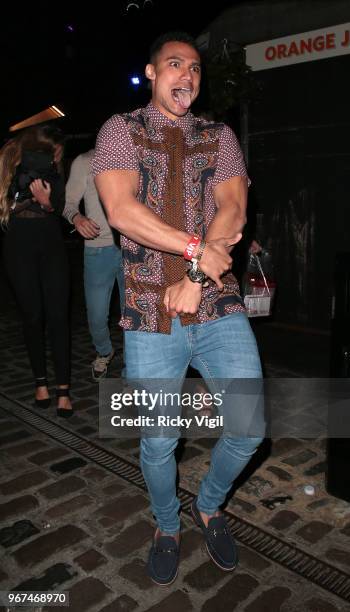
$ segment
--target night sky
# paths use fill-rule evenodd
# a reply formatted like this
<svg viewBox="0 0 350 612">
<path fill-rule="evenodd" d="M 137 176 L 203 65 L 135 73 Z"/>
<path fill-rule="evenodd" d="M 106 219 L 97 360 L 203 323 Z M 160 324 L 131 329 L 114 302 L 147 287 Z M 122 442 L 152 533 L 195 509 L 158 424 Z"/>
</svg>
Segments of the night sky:
<svg viewBox="0 0 350 612">
<path fill-rule="evenodd" d="M 9 126 L 53 104 L 62 109 L 69 117 L 70 129 L 74 131 L 95 130 L 111 114 L 135 108 L 149 99 L 145 80 L 137 90 L 130 85 L 130 77 L 135 73 L 142 77 L 150 43 L 157 35 L 168 30 L 183 29 L 196 36 L 224 9 L 234 4 L 234 0 L 215 0 L 203 9 L 204 2 L 192 0 L 156 0 L 151 1 L 136 0 L 141 9 L 131 7 L 126 11 L 127 1 L 118 0 L 112 4 L 98 1 L 79 9 L 71 3 L 65 2 L 43 4 L 30 2 L 27 7 L 17 6 L 10 10 L 7 19 L 1 18 L 0 42 L 2 49 L 2 84 L 0 132 L 5 136 Z"/>
</svg>

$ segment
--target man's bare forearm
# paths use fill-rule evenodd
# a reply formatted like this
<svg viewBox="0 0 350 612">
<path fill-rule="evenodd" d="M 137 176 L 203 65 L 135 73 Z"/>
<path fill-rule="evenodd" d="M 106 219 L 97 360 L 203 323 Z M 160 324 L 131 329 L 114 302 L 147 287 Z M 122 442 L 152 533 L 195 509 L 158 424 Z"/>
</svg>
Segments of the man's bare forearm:
<svg viewBox="0 0 350 612">
<path fill-rule="evenodd" d="M 137 243 L 153 249 L 176 254 L 182 254 L 186 247 L 191 236 L 185 232 L 177 230 L 165 222 L 155 213 L 144 204 L 139 202 L 136 196 L 139 185 L 139 173 L 134 171 L 108 171 L 95 176 L 95 185 L 106 212 L 109 224 L 123 235 Z"/>
<path fill-rule="evenodd" d="M 242 232 L 246 221 L 245 215 L 234 209 L 220 208 L 217 211 L 212 221 L 209 225 L 206 235 L 206 241 L 213 240 L 219 238 L 234 236 Z"/>
<path fill-rule="evenodd" d="M 106 205 L 109 224 L 121 233 L 135 242 L 144 246 L 154 249 L 175 254 L 183 254 L 191 235 L 183 231 L 177 230 L 165 222 L 158 215 L 141 203 L 135 198 L 130 197 L 117 207 Z"/>
<path fill-rule="evenodd" d="M 243 229 L 246 222 L 246 212 L 247 202 L 248 182 L 246 176 L 237 176 L 218 184 L 214 189 L 214 197 L 217 208 L 216 213 L 208 228 L 206 236 L 207 241 L 225 237 L 237 237 L 236 243 L 240 240 Z"/>
<path fill-rule="evenodd" d="M 107 215 L 109 224 L 121 233 L 135 242 L 152 249 L 175 254 L 182 255 L 191 237 L 189 233 L 176 229 L 165 222 L 155 213 L 137 200 L 136 195 L 138 191 L 139 179 L 138 173 L 134 171 L 107 171 L 96 176 L 95 182 L 100 198 L 104 205 Z M 227 252 L 227 246 L 232 243 L 226 239 L 211 241 L 204 250 L 201 261 L 202 270 L 208 276 L 221 288 L 222 286 L 220 276 L 229 269 L 232 261 Z"/>
</svg>

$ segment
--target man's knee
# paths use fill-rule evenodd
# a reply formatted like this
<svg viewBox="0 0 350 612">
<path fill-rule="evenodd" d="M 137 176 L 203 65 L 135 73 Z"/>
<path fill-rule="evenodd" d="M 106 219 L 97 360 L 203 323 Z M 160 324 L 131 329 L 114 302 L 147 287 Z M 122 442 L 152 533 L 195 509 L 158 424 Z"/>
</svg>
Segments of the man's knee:
<svg viewBox="0 0 350 612">
<path fill-rule="evenodd" d="M 171 438 L 159 437 L 152 438 L 150 437 L 146 437 L 141 440 L 141 446 L 142 458 L 145 462 L 156 465 L 160 465 L 167 462 L 167 461 L 174 451 L 178 443 L 178 438 L 176 437 Z"/>
<path fill-rule="evenodd" d="M 241 438 L 227 437 L 222 439 L 224 444 L 225 444 L 228 451 L 232 456 L 244 458 L 252 456 L 263 441 L 264 437 L 247 437 Z"/>
<path fill-rule="evenodd" d="M 97 330 L 101 329 L 103 330 L 108 327 L 108 317 L 107 313 L 95 311 L 95 309 L 92 313 L 88 308 L 88 321 L 89 327 Z"/>
</svg>

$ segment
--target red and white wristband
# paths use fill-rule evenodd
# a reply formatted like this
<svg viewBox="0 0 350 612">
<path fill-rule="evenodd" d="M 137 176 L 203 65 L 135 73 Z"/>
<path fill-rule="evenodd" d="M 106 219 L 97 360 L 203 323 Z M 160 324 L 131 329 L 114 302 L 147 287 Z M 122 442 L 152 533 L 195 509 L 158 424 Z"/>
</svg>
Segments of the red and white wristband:
<svg viewBox="0 0 350 612">
<path fill-rule="evenodd" d="M 193 261 L 194 259 L 198 262 L 201 258 L 206 244 L 204 240 L 197 235 L 193 235 L 187 245 L 183 255 L 187 261 Z M 197 253 L 194 255 L 195 251 Z M 197 251 L 197 247 L 199 247 L 198 249 Z"/>
</svg>

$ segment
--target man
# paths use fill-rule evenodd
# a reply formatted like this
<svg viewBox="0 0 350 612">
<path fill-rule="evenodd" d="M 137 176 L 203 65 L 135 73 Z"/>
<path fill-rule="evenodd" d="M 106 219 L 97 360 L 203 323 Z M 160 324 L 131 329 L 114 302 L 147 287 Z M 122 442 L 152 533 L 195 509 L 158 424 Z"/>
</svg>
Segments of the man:
<svg viewBox="0 0 350 612">
<path fill-rule="evenodd" d="M 145 73 L 152 86 L 152 101 L 147 107 L 121 116 L 115 115 L 103 126 L 98 137 L 93 164 L 96 185 L 107 212 L 110 224 L 121 232 L 126 286 L 126 301 L 121 323 L 125 330 L 126 375 L 130 379 L 164 378 L 182 381 L 189 364 L 198 369 L 210 386 L 214 379 L 261 378 L 261 370 L 255 340 L 246 317 L 236 281 L 229 271 L 232 263 L 229 251 L 241 238 L 244 225 L 248 182 L 241 152 L 236 138 L 229 127 L 195 118 L 189 109 L 199 92 L 201 73 L 200 57 L 192 38 L 183 33 L 169 33 L 154 43 Z M 174 455 L 178 437 L 144 437 L 141 441 L 141 465 L 158 525 L 149 556 L 148 571 L 156 584 L 170 584 L 177 575 L 179 552 L 179 501 L 176 496 L 176 465 Z M 193 516 L 203 532 L 209 554 L 216 564 L 224 570 L 233 570 L 237 562 L 236 548 L 223 516 L 219 511 L 232 484 L 255 451 L 262 438 L 222 438 L 218 440 L 213 452 L 211 466 L 192 505 Z"/>
<path fill-rule="evenodd" d="M 111 294 L 116 280 L 118 284 L 121 305 L 123 301 L 123 290 L 124 284 L 121 251 L 119 247 L 115 245 L 113 236 L 105 215 L 95 187 L 91 169 L 91 160 L 94 153 L 93 149 L 78 156 L 72 163 L 69 179 L 66 186 L 66 202 L 63 214 L 67 219 L 85 239 L 84 258 L 84 285 L 89 329 L 97 354 L 92 364 L 92 379 L 97 381 L 106 376 L 108 367 L 115 355 L 115 351 L 112 346 L 108 324 Z M 79 212 L 79 203 L 84 199 L 86 216 Z"/>
</svg>

